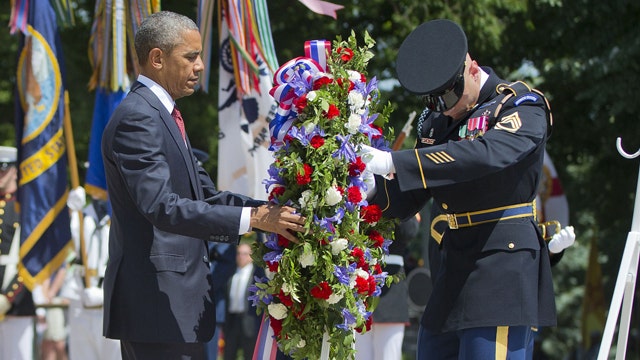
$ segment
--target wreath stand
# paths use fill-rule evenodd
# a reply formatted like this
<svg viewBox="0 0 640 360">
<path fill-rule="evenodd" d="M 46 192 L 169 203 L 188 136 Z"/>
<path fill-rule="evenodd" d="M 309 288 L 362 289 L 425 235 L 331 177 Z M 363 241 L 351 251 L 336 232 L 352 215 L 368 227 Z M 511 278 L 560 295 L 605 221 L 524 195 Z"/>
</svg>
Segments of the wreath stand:
<svg viewBox="0 0 640 360">
<path fill-rule="evenodd" d="M 628 235 L 611 303 L 598 355 L 597 360 L 607 360 L 609 353 L 619 313 L 620 315 L 620 323 L 618 331 L 618 339 L 615 360 L 621 360 L 625 359 L 633 301 L 634 297 L 640 253 L 640 171 L 639 173 L 631 230 Z M 640 156 L 640 150 L 633 154 L 628 154 L 623 150 L 620 137 L 618 137 L 616 144 L 618 152 L 624 157 L 628 159 L 633 159 Z M 622 304 L 622 312 L 619 311 Z"/>
</svg>

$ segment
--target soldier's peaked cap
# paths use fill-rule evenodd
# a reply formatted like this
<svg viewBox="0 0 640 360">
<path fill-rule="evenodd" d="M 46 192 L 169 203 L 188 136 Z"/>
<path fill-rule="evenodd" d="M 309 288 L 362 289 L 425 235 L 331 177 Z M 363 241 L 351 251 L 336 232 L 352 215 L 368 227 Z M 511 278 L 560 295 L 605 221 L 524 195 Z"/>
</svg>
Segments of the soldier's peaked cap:
<svg viewBox="0 0 640 360">
<path fill-rule="evenodd" d="M 396 68 L 398 79 L 402 86 L 407 90 L 418 95 L 435 94 L 451 89 L 463 68 L 468 48 L 466 35 L 460 26 L 454 22 L 446 19 L 436 19 L 422 24 L 413 30 L 402 43 L 397 55 Z"/>
<path fill-rule="evenodd" d="M 0 162 L 3 163 L 15 163 L 17 160 L 17 150 L 15 147 L 5 146 L 0 146 Z"/>
</svg>

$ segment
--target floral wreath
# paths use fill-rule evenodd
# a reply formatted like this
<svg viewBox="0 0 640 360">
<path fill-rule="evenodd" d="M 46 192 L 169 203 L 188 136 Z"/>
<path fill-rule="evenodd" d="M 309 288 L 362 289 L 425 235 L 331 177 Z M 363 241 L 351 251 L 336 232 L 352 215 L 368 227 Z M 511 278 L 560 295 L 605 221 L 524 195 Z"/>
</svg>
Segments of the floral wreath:
<svg viewBox="0 0 640 360">
<path fill-rule="evenodd" d="M 345 42 L 337 36 L 332 49 L 329 41 L 306 41 L 305 56 L 292 59 L 279 68 L 274 76 L 274 86 L 269 93 L 280 103 L 277 114 L 270 124 L 271 146 L 275 159 L 269 170 L 269 178 L 264 181 L 271 203 L 293 206 L 307 219 L 307 233 L 297 235 L 301 244 L 295 244 L 276 234 L 268 234 L 265 241 L 254 244 L 253 259 L 256 264 L 265 268 L 266 277 L 257 280 L 250 290 L 254 305 L 268 316 L 279 350 L 296 359 L 319 359 L 329 346 L 330 358 L 347 359 L 354 357 L 355 332 L 366 332 L 370 328 L 373 311 L 377 305 L 382 287 L 394 281 L 382 269 L 396 222 L 382 218 L 378 205 L 368 203 L 366 197 L 373 184 L 373 176 L 365 174 L 365 165 L 358 153 L 360 145 L 364 144 L 389 151 L 388 141 L 382 132 L 392 110 L 388 103 L 380 113 L 379 93 L 375 76 L 367 82 L 366 67 L 373 54 L 369 50 L 376 43 L 366 32 L 364 38 L 365 46 L 358 48 L 354 32 Z"/>
</svg>

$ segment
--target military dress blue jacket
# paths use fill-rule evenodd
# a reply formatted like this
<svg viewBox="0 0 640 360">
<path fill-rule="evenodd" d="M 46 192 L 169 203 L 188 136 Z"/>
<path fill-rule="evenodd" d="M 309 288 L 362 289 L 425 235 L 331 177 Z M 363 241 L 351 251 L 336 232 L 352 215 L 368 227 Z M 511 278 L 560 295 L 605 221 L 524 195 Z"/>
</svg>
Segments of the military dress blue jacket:
<svg viewBox="0 0 640 360">
<path fill-rule="evenodd" d="M 396 171 L 394 179 L 388 181 L 376 176 L 377 192 L 373 201 L 381 206 L 384 216 L 402 218 L 413 216 L 432 198 L 436 213 L 461 215 L 451 224 L 444 220 L 433 227 L 441 234 L 441 263 L 434 277 L 433 289 L 420 324 L 435 333 L 485 326 L 555 326 L 556 313 L 548 250 L 535 220 L 534 201 L 542 169 L 544 148 L 548 134 L 550 113 L 544 96 L 521 83 L 517 95 L 503 89 L 508 83 L 500 78 L 489 68 L 483 68 L 490 76 L 481 89 L 478 105 L 461 120 L 455 121 L 439 113 L 430 113 L 418 127 L 420 131 L 415 149 L 393 152 L 392 156 Z M 519 216 L 512 216 L 511 210 L 520 211 Z"/>
</svg>

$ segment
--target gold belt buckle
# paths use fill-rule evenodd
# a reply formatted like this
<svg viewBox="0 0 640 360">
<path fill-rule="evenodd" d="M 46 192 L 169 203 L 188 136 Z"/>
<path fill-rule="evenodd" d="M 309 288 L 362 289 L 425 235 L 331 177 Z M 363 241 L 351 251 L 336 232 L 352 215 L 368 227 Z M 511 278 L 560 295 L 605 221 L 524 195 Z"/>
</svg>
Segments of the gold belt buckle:
<svg viewBox="0 0 640 360">
<path fill-rule="evenodd" d="M 447 219 L 448 225 L 450 229 L 458 229 L 459 227 L 457 221 L 456 215 L 454 214 L 447 214 Z"/>
</svg>

